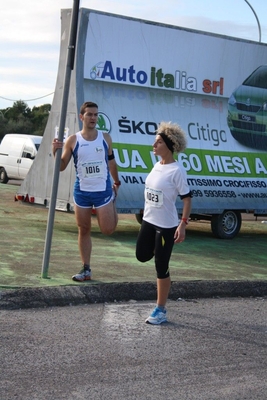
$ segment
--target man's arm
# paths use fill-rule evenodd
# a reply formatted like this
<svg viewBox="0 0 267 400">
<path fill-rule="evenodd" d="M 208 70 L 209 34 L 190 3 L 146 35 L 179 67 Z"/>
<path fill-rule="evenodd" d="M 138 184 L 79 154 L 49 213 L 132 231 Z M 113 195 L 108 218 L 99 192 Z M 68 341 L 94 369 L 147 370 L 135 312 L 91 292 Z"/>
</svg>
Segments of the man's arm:
<svg viewBox="0 0 267 400">
<path fill-rule="evenodd" d="M 115 184 L 118 183 L 119 183 L 119 178 L 116 160 L 115 160 L 112 147 L 112 140 L 109 134 L 105 133 L 104 132 L 104 137 L 107 142 L 109 147 L 108 152 L 108 156 L 112 159 L 109 159 L 109 167 L 110 173 L 113 179 Z M 117 187 L 120 185 L 116 185 Z"/>
<path fill-rule="evenodd" d="M 119 183 L 120 185 L 118 171 L 117 166 L 115 159 L 115 158 L 111 160 L 109 160 L 109 165 L 110 173 L 114 181 L 114 183 L 116 186 L 120 186 L 115 184 L 118 184 Z"/>
<path fill-rule="evenodd" d="M 74 147 L 74 145 L 76 141 L 76 135 L 72 135 L 67 138 L 65 144 L 57 139 L 55 138 L 52 143 L 52 149 L 54 157 L 55 157 L 56 151 L 61 148 L 63 148 L 63 152 L 61 156 L 61 158 L 60 171 L 64 171 L 66 168 L 70 160 L 72 155 L 72 151 Z"/>
</svg>

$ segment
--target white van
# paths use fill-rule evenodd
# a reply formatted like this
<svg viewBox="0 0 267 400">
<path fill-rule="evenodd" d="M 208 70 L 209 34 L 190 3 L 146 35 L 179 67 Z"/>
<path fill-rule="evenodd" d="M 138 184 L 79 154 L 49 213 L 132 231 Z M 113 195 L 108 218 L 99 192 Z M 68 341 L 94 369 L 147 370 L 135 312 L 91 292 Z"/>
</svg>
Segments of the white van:
<svg viewBox="0 0 267 400">
<path fill-rule="evenodd" d="M 42 140 L 42 136 L 36 136 L 24 134 L 15 134 L 11 133 L 5 135 L 0 145 L 0 183 L 7 183 L 9 179 L 22 180 L 25 178 L 32 164 Z"/>
</svg>

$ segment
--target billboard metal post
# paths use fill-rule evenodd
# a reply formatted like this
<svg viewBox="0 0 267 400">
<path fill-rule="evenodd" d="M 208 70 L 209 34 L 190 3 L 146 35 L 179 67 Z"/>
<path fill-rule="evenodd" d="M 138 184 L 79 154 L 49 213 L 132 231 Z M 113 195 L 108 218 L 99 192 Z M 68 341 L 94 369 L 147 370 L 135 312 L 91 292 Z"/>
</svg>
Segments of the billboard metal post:
<svg viewBox="0 0 267 400">
<path fill-rule="evenodd" d="M 68 102 L 71 75 L 74 65 L 76 43 L 79 9 L 79 0 L 74 0 L 73 3 L 69 41 L 65 74 L 64 81 L 62 101 L 61 107 L 59 128 L 58 137 L 59 141 L 63 141 Z M 51 193 L 51 197 L 49 207 L 48 219 L 46 233 L 45 244 L 43 258 L 41 277 L 46 278 L 48 277 L 48 273 L 50 256 L 54 221 L 58 187 L 61 159 L 62 149 L 58 149 L 56 153 Z"/>
<path fill-rule="evenodd" d="M 261 42 L 261 28 L 259 20 L 257 15 L 255 11 L 251 5 L 248 0 L 244 0 L 248 5 L 251 9 L 254 14 L 255 17 L 258 25 L 259 35 L 259 42 Z"/>
</svg>

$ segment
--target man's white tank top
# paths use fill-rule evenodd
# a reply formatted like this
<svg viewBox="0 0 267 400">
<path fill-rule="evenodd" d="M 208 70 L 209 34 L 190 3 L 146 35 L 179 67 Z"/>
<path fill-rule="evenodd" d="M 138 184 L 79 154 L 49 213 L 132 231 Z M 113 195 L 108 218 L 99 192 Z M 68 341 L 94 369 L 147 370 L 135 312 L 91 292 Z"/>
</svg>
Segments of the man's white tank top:
<svg viewBox="0 0 267 400">
<path fill-rule="evenodd" d="M 96 139 L 92 141 L 88 141 L 83 138 L 80 131 L 76 133 L 76 144 L 73 153 L 74 163 L 76 171 L 76 184 L 79 183 L 80 190 L 90 192 L 105 191 L 110 184 L 110 178 L 108 166 L 108 145 L 104 137 L 102 132 L 98 130 Z"/>
</svg>

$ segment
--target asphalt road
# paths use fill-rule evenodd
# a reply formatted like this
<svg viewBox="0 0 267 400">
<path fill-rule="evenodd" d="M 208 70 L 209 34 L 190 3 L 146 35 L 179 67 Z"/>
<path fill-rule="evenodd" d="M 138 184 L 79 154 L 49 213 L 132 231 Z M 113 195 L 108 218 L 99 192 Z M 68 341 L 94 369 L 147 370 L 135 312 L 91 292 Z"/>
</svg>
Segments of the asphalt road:
<svg viewBox="0 0 267 400">
<path fill-rule="evenodd" d="M 0 321 L 1 360 L 0 367 L 0 400 L 7 400 L 64 400 L 80 399 L 105 400 L 144 400 L 148 399 L 181 400 L 266 400 L 267 396 L 267 298 L 227 298 L 168 301 L 168 323 L 161 326 L 148 325 L 143 322 L 154 306 L 153 302 L 137 302 L 90 304 L 76 306 L 40 308 L 19 310 L 0 310 Z"/>
<path fill-rule="evenodd" d="M 212 241 L 209 234 L 196 234 L 190 230 L 188 237 L 188 248 L 183 249 L 187 268 L 201 272 L 201 278 L 196 275 L 193 280 L 180 281 L 181 267 L 177 268 L 178 281 L 173 283 L 168 304 L 169 323 L 159 327 L 147 325 L 143 322 L 153 308 L 156 290 L 154 268 L 136 267 L 135 257 L 132 264 L 127 250 L 127 268 L 118 267 L 118 250 L 124 249 L 116 236 L 111 239 L 116 245 L 116 263 L 107 270 L 100 262 L 95 271 L 98 281 L 87 284 L 70 285 L 71 268 L 66 272 L 66 265 L 52 269 L 54 281 L 59 285 L 51 287 L 40 287 L 40 280 L 36 278 L 36 260 L 32 259 L 27 278 L 32 287 L 13 290 L 0 290 L 0 400 L 78 400 L 82 399 L 97 400 L 147 400 L 267 400 L 266 372 L 267 368 L 267 294 L 265 254 L 261 247 L 256 247 L 258 237 L 246 231 L 244 238 L 246 247 L 242 247 L 242 253 L 237 252 L 240 238 L 232 242 Z M 5 272 L 9 282 L 13 276 L 25 271 L 24 255 L 29 253 L 20 236 L 20 248 L 8 248 L 6 260 L 1 251 L 2 281 Z M 205 269 L 210 264 L 200 258 L 207 255 L 202 248 L 209 248 L 209 257 L 212 246 L 218 262 L 231 253 L 231 263 L 236 255 L 237 261 L 230 265 L 228 257 L 219 270 L 212 260 L 210 270 Z M 131 238 L 123 244 L 134 248 L 135 241 Z M 68 242 L 72 236 L 68 226 L 66 233 Z M 194 258 L 191 250 L 196 248 L 198 242 L 199 247 Z M 249 268 L 240 267 L 240 258 Z M 227 280 L 220 275 L 220 270 L 227 275 Z M 248 253 L 252 256 L 255 264 L 251 264 Z M 134 282 L 125 283 L 125 275 L 129 279 Z M 255 250 L 260 257 L 255 262 Z M 106 283 L 108 271 L 111 283 Z M 7 270 L 5 261 L 12 264 Z M 36 240 L 33 247 L 38 254 Z M 205 272 L 209 280 L 202 280 Z M 6 240 L 5 246 L 10 245 L 10 240 Z M 99 245 L 103 247 L 102 236 Z M 96 233 L 94 247 L 98 238 Z M 182 248 L 179 252 L 180 263 Z M 254 274 L 252 279 L 248 272 Z"/>
</svg>

